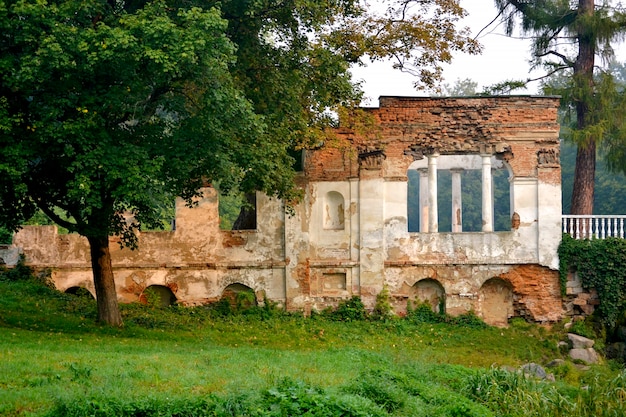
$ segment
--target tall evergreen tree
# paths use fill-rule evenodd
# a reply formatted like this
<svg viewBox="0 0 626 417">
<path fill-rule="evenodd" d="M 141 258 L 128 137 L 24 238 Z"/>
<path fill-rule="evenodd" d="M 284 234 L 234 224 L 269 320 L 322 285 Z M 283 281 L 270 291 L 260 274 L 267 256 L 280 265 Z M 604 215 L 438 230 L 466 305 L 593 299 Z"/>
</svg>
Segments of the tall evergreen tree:
<svg viewBox="0 0 626 417">
<path fill-rule="evenodd" d="M 521 21 L 522 33 L 533 37 L 533 67 L 544 67 L 550 75 L 563 71 L 569 75 L 569 81 L 565 88 L 552 91 L 562 95 L 564 102 L 574 114 L 570 136 L 577 146 L 576 164 L 571 207 L 571 214 L 592 214 L 594 201 L 594 184 L 597 144 L 610 137 L 621 141 L 626 136 L 622 135 L 624 118 L 618 115 L 623 109 L 615 104 L 621 101 L 610 73 L 593 74 L 599 71 L 597 57 L 607 58 L 613 55 L 612 44 L 626 36 L 626 13 L 618 1 L 570 0 L 494 0 L 506 25 L 507 34 L 512 36 L 518 17 Z"/>
</svg>

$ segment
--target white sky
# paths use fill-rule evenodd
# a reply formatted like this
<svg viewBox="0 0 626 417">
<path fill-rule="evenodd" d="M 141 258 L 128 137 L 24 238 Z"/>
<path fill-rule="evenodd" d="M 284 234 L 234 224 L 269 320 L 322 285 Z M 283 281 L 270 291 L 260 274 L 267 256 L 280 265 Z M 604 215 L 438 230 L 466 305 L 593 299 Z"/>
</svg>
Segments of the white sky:
<svg viewBox="0 0 626 417">
<path fill-rule="evenodd" d="M 451 64 L 444 67 L 444 73 L 445 83 L 453 85 L 456 80 L 468 78 L 478 83 L 478 90 L 485 86 L 512 79 L 525 79 L 530 77 L 529 70 L 530 45 L 529 41 L 510 38 L 503 34 L 503 28 L 491 25 L 492 30 L 483 32 L 479 40 L 483 47 L 483 52 L 479 55 L 470 55 L 464 54 L 456 55 Z M 411 84 L 414 77 L 391 68 L 391 63 L 374 63 L 362 68 L 353 68 L 353 75 L 356 80 L 364 80 L 364 88 L 366 96 L 372 100 L 363 104 L 376 106 L 378 97 L 382 95 L 397 96 L 423 96 L 429 94 L 423 91 L 416 91 Z M 468 26 L 473 36 L 477 35 L 483 27 L 493 20 L 497 13 L 493 0 L 461 0 L 461 5 L 470 14 L 459 23 L 459 27 Z M 537 92 L 535 87 L 528 90 L 518 90 L 516 94 L 533 94 Z"/>
</svg>

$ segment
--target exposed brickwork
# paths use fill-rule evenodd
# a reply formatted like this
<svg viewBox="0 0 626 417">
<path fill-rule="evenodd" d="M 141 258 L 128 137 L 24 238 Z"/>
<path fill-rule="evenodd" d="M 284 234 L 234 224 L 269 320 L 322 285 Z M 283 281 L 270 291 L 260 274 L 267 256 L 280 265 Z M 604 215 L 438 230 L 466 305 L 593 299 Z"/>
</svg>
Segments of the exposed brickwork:
<svg viewBox="0 0 626 417">
<path fill-rule="evenodd" d="M 499 277 L 511 283 L 514 291 L 517 297 L 517 314 L 541 322 L 551 322 L 560 319 L 562 315 L 562 308 L 558 272 L 538 265 L 520 265 L 513 268 L 506 273 L 500 275 Z"/>
<path fill-rule="evenodd" d="M 539 151 L 558 153 L 558 136 L 559 126 L 556 120 L 559 98 L 525 96 L 521 97 L 471 98 L 436 98 L 380 97 L 380 108 L 368 109 L 380 125 L 369 133 L 358 134 L 345 129 L 338 132 L 338 139 L 326 147 L 312 153 L 307 160 L 306 173 L 309 180 L 320 181 L 339 180 L 356 175 L 355 168 L 366 159 L 359 156 L 380 152 L 387 176 L 406 175 L 407 168 L 415 160 L 435 151 L 441 154 L 471 154 L 492 153 L 507 161 L 517 176 L 526 177 L 536 177 Z"/>
</svg>

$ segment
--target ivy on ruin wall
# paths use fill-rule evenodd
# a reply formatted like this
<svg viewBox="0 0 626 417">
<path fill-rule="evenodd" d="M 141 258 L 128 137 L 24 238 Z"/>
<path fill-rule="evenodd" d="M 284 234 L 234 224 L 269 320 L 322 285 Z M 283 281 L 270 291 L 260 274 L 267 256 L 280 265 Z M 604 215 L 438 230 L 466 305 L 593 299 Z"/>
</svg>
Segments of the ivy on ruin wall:
<svg viewBox="0 0 626 417">
<path fill-rule="evenodd" d="M 558 252 L 560 263 L 560 279 L 562 295 L 565 295 L 568 274 L 572 271 L 576 271 L 582 283 L 583 288 L 588 289 L 594 288 L 597 292 L 600 301 L 596 313 L 603 323 L 612 327 L 619 321 L 620 315 L 626 308 L 626 239 L 611 238 L 603 239 L 591 239 L 577 240 L 565 234 L 559 247 Z"/>
</svg>

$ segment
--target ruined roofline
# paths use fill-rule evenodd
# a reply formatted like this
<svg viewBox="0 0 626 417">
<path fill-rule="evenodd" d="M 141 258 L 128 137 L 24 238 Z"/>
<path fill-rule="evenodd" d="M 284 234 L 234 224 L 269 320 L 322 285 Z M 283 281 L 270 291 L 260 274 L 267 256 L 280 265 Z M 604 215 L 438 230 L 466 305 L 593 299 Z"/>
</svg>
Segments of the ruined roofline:
<svg viewBox="0 0 626 417">
<path fill-rule="evenodd" d="M 511 95 L 478 95 L 458 96 L 413 96 L 391 95 L 383 95 L 379 96 L 379 99 L 387 99 L 414 100 L 418 101 L 425 100 L 454 99 L 466 99 L 470 98 L 479 99 L 489 99 L 493 98 L 504 99 L 510 98 L 513 99 L 517 98 L 548 99 L 561 98 L 561 95 L 535 95 L 531 94 Z"/>
<path fill-rule="evenodd" d="M 379 106 L 362 106 L 361 108 L 365 110 L 374 110 L 385 107 L 384 102 L 392 101 L 409 102 L 431 101 L 435 100 L 439 101 L 448 100 L 465 100 L 463 99 L 482 100 L 496 99 L 499 101 L 509 100 L 530 99 L 537 100 L 543 99 L 548 100 L 561 99 L 561 95 L 537 95 L 527 94 L 525 95 L 482 95 L 460 96 L 412 96 L 390 95 L 382 95 L 378 97 Z"/>
</svg>

